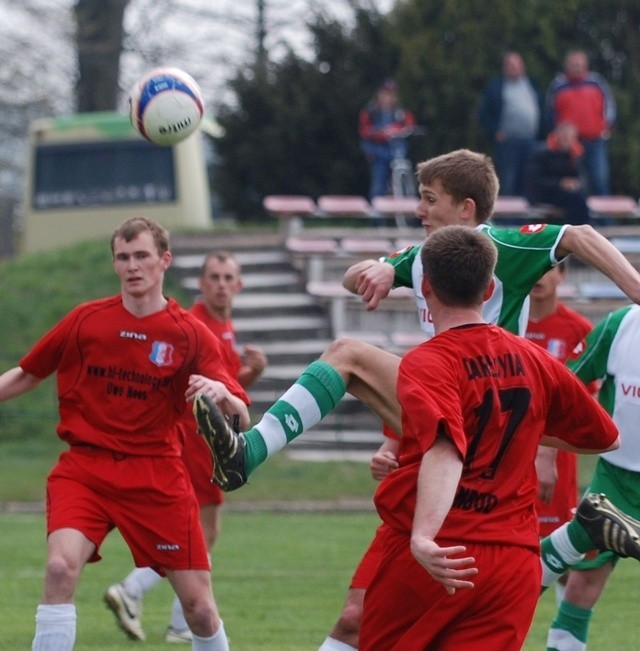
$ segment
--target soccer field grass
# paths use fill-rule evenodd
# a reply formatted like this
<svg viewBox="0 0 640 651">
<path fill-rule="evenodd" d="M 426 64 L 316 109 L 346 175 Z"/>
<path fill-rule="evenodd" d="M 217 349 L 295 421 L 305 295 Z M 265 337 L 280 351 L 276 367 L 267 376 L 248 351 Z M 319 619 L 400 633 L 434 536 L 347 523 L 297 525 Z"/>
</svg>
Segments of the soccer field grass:
<svg viewBox="0 0 640 651">
<path fill-rule="evenodd" d="M 328 513 L 227 511 L 224 515 L 222 535 L 214 554 L 213 583 L 216 596 L 233 651 L 315 651 L 339 614 L 352 571 L 373 534 L 378 521 L 374 513 Z M 77 594 L 78 620 L 77 651 L 143 648 L 149 651 L 176 647 L 163 642 L 172 596 L 169 584 L 165 581 L 146 595 L 143 622 L 147 637 L 146 644 L 131 642 L 116 628 L 113 618 L 102 602 L 102 594 L 108 585 L 122 578 L 132 568 L 129 553 L 118 533 L 113 533 L 102 548 L 103 560 L 84 569 Z M 0 518 L 0 599 L 3 617 L 0 649 L 28 648 L 33 635 L 34 612 L 41 594 L 44 556 L 44 516 L 40 514 L 2 514 Z M 592 622 L 589 649 L 631 651 L 639 648 L 635 595 L 640 579 L 640 565 L 632 559 L 620 562 L 598 606 Z M 546 630 L 554 612 L 554 591 L 548 591 L 541 599 L 525 651 L 545 649 Z"/>
</svg>

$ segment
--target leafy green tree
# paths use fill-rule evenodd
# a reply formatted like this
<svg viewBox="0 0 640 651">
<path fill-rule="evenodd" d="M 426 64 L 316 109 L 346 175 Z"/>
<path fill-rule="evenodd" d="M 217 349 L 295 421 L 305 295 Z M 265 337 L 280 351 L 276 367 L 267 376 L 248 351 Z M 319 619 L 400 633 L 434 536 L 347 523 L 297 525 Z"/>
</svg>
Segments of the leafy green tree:
<svg viewBox="0 0 640 651">
<path fill-rule="evenodd" d="M 222 164 L 217 174 L 217 188 L 227 207 L 246 217 L 254 213 L 265 193 L 323 194 L 332 193 L 366 193 L 367 169 L 359 149 L 356 129 L 357 113 L 382 78 L 391 74 L 398 78 L 403 102 L 427 128 L 427 137 L 414 144 L 411 157 L 416 161 L 463 146 L 491 153 L 491 148 L 476 120 L 476 108 L 488 78 L 500 71 L 503 52 L 510 47 L 523 53 L 529 73 L 544 91 L 561 66 L 567 49 L 583 47 L 590 57 L 591 69 L 602 74 L 610 83 L 618 103 L 618 119 L 611 140 L 612 191 L 640 197 L 640 116 L 636 107 L 640 91 L 640 4 L 626 0 L 564 0 L 522 0 L 516 4 L 510 0 L 398 0 L 393 10 L 385 17 L 358 3 L 355 26 L 350 30 L 317 14 L 310 26 L 314 41 L 314 54 L 310 63 L 292 54 L 278 64 L 269 63 L 261 75 L 253 70 L 240 74 L 232 84 L 237 103 L 224 107 L 219 118 L 227 134 L 217 142 Z"/>
<path fill-rule="evenodd" d="M 258 66 L 239 74 L 231 83 L 237 103 L 222 106 L 217 118 L 225 133 L 215 141 L 221 164 L 214 169 L 214 187 L 227 209 L 233 211 L 241 219 L 250 219 L 261 213 L 262 197 L 267 194 L 304 194 L 316 197 L 322 194 L 365 194 L 368 183 L 368 170 L 359 149 L 357 130 L 358 112 L 369 99 L 373 89 L 384 77 L 393 73 L 398 59 L 395 50 L 384 34 L 385 24 L 381 16 L 372 10 L 357 9 L 355 27 L 350 30 L 335 20 L 329 20 L 320 12 L 309 25 L 314 41 L 314 57 L 310 63 L 291 52 L 281 62 Z"/>
<path fill-rule="evenodd" d="M 611 143 L 612 185 L 614 192 L 640 195 L 640 120 L 637 109 L 637 98 L 640 94 L 640 40 L 638 30 L 640 23 L 640 5 L 626 0 L 612 0 L 606 3 L 596 0 L 525 0 L 515 3 L 510 0 L 497 0 L 487 3 L 477 0 L 409 0 L 399 3 L 389 17 L 389 37 L 400 52 L 399 75 L 401 87 L 414 89 L 412 96 L 404 99 L 430 129 L 425 156 L 433 155 L 459 147 L 468 147 L 491 151 L 475 119 L 475 112 L 480 95 L 489 77 L 500 71 L 502 53 L 509 47 L 521 52 L 527 64 L 528 71 L 544 90 L 560 68 L 566 51 L 573 47 L 581 47 L 589 54 L 592 70 L 599 72 L 611 83 L 620 113 Z"/>
</svg>

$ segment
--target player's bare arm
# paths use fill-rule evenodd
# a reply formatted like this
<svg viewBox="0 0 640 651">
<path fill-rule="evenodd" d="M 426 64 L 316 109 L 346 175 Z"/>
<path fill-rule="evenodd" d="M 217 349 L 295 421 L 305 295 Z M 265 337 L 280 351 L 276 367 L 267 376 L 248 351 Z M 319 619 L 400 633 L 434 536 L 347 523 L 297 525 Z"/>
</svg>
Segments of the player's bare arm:
<svg viewBox="0 0 640 651">
<path fill-rule="evenodd" d="M 477 574 L 477 568 L 471 566 L 474 561 L 472 557 L 451 558 L 452 555 L 462 554 L 467 550 L 463 545 L 442 548 L 434 540 L 452 505 L 462 472 L 463 462 L 458 450 L 450 439 L 440 434 L 423 457 L 418 478 L 417 497 L 411 540 L 411 549 L 415 558 L 429 573 L 436 580 L 442 583 L 450 595 L 454 594 L 455 590 L 461 588 L 473 588 L 474 584 L 469 579 Z"/>
<path fill-rule="evenodd" d="M 543 435 L 540 441 L 541 445 L 579 454 L 599 454 L 615 450 L 620 447 L 620 438 L 619 435 L 611 445 L 604 449 L 579 448 L 553 436 Z"/>
<path fill-rule="evenodd" d="M 202 393 L 208 396 L 220 409 L 226 416 L 231 417 L 237 414 L 239 417 L 239 426 L 242 428 L 248 428 L 250 423 L 250 418 L 247 407 L 241 399 L 231 393 L 223 383 L 203 376 L 194 374 L 189 377 L 189 385 L 186 392 L 186 401 L 192 401 L 198 393 Z"/>
<path fill-rule="evenodd" d="M 616 283 L 621 290 L 634 302 L 640 304 L 640 274 L 618 249 L 592 227 L 588 225 L 579 225 L 566 228 L 559 242 L 556 256 L 560 258 L 572 253 L 584 262 L 596 268 Z"/>
<path fill-rule="evenodd" d="M 39 384 L 41 380 L 33 375 L 25 372 L 19 367 L 15 367 L 0 375 L 0 402 L 16 397 L 34 388 Z"/>
<path fill-rule="evenodd" d="M 546 446 L 539 446 L 538 449 L 535 462 L 536 472 L 538 479 L 538 498 L 545 503 L 550 503 L 552 500 L 558 477 L 556 462 L 557 449 Z"/>
<path fill-rule="evenodd" d="M 395 268 L 390 263 L 369 259 L 357 263 L 348 268 L 343 277 L 343 286 L 351 292 L 360 295 L 366 304 L 366 310 L 373 310 L 377 308 L 381 300 L 387 296 L 392 288 L 395 274 Z"/>
</svg>

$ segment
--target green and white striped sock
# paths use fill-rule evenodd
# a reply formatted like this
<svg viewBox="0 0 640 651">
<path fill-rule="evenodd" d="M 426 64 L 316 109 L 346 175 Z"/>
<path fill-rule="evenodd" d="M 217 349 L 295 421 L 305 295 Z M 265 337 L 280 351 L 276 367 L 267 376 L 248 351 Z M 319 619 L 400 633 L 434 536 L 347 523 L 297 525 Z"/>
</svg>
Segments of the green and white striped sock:
<svg viewBox="0 0 640 651">
<path fill-rule="evenodd" d="M 567 602 L 563 601 L 560 606 L 548 634 L 547 645 L 547 651 L 584 651 L 587 647 L 586 640 L 587 642 L 588 629 L 593 610 L 582 608 Z"/>
<path fill-rule="evenodd" d="M 276 453 L 304 432 L 319 422 L 334 409 L 346 392 L 346 386 L 342 377 L 335 368 L 321 360 L 317 360 L 308 366 L 298 379 L 285 393 L 263 416 L 259 423 L 243 434 L 246 442 L 246 468 L 247 476 L 268 458 Z"/>
<path fill-rule="evenodd" d="M 583 528 L 574 521 L 561 526 L 541 541 L 542 588 L 547 588 L 572 566 L 582 560 L 585 552 L 593 548 L 593 544 Z"/>
</svg>

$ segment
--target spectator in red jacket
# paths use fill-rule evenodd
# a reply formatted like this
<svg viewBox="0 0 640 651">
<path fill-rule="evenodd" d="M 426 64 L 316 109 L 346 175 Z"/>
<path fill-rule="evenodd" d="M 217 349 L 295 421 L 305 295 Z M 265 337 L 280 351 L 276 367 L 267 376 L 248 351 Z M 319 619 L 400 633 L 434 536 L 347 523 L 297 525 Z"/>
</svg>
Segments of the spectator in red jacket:
<svg viewBox="0 0 640 651">
<path fill-rule="evenodd" d="M 568 122 L 576 125 L 580 142 L 584 148 L 583 165 L 588 184 L 588 193 L 594 195 L 610 195 L 609 176 L 610 178 L 608 143 L 610 132 L 616 117 L 616 104 L 610 87 L 602 76 L 589 70 L 587 53 L 579 49 L 572 49 L 566 54 L 563 72 L 557 75 L 550 84 L 547 94 L 548 127 L 552 128 L 561 123 Z"/>
</svg>

